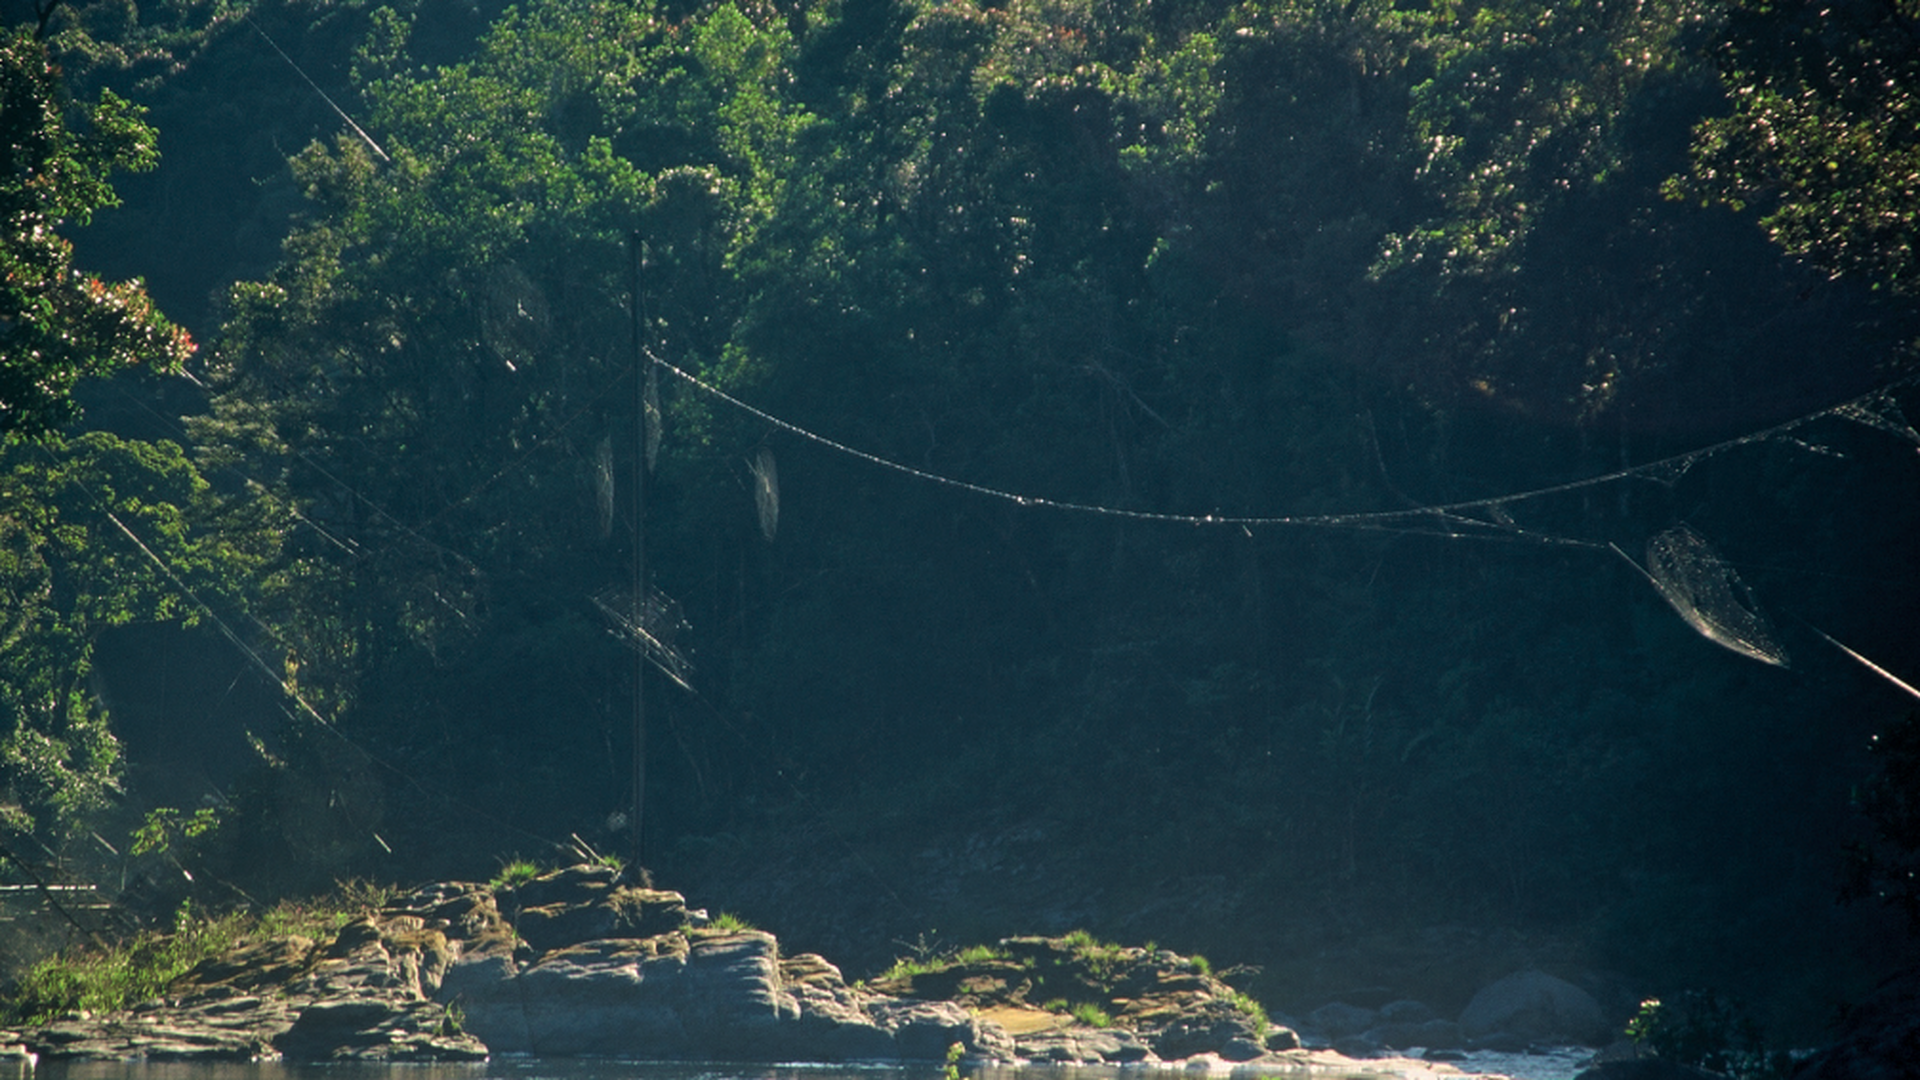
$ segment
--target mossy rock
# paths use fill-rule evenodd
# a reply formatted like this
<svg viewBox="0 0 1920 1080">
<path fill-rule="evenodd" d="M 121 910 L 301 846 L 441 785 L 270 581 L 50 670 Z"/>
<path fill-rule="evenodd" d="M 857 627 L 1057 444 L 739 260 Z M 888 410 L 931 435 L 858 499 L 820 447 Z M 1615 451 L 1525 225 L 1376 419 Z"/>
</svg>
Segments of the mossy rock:
<svg viewBox="0 0 1920 1080">
<path fill-rule="evenodd" d="M 876 992 L 929 1000 L 953 1000 L 977 1009 L 1011 1006 L 1037 1007 L 1060 1002 L 1069 1007 L 1093 1006 L 1128 1027 L 1160 1027 L 1232 995 L 1232 989 L 1204 972 L 1198 963 L 1163 950 L 1123 946 L 1096 941 L 1084 933 L 1057 937 L 1026 936 L 1003 939 L 983 956 L 962 955 L 921 965 L 869 984 Z"/>
<path fill-rule="evenodd" d="M 988 959 L 968 962 L 955 962 L 950 965 L 872 981 L 868 987 L 880 993 L 925 1000 L 954 1000 L 975 1008 L 1025 1003 L 1034 989 L 1033 965 L 1009 959 Z"/>
</svg>

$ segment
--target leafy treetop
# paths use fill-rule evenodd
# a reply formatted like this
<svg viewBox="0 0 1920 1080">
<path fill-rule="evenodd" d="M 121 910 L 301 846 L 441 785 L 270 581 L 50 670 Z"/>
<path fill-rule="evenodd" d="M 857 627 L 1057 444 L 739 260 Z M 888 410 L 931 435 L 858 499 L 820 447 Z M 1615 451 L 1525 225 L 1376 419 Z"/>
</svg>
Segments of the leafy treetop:
<svg viewBox="0 0 1920 1080">
<path fill-rule="evenodd" d="M 1712 55 L 1733 108 L 1727 115 L 1705 119 L 1696 127 L 1690 172 L 1668 183 L 1667 195 L 1760 210 L 1762 228 L 1785 250 L 1837 276 L 1858 275 L 1903 295 L 1920 291 L 1920 86 L 1920 4 L 1912 0 L 1847 0 L 1818 6 L 1762 0 L 1733 5 Z"/>
<path fill-rule="evenodd" d="M 106 282 L 72 266 L 72 246 L 56 230 L 68 220 L 86 224 L 95 210 L 119 204 L 107 178 L 115 169 L 143 171 L 158 163 L 154 129 L 142 120 L 142 109 L 104 89 L 95 105 L 68 103 L 45 45 L 25 28 L 14 28 L 0 37 L 0 440 L 41 437 L 77 415 L 70 393 L 80 376 L 108 373 L 146 360 L 170 367 L 183 362 L 195 348 L 187 333 L 158 313 L 140 281 Z"/>
</svg>

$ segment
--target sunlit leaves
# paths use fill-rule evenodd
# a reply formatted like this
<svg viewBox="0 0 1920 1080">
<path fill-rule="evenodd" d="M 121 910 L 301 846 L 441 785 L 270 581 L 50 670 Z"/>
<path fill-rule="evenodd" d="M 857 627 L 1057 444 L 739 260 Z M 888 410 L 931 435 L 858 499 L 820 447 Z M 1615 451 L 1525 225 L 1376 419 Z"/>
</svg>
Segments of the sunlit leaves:
<svg viewBox="0 0 1920 1080">
<path fill-rule="evenodd" d="M 1418 76 L 1411 98 L 1416 173 L 1441 199 L 1445 215 L 1387 239 L 1377 271 L 1430 259 L 1452 273 L 1514 269 L 1511 252 L 1545 211 L 1576 193 L 1602 185 L 1622 167 L 1630 151 L 1622 123 L 1634 96 L 1649 79 L 1685 62 L 1682 35 L 1702 21 L 1704 5 L 1696 0 L 1578 0 L 1571 2 L 1449 0 L 1420 13 L 1392 16 L 1412 34 L 1407 64 Z"/>
<path fill-rule="evenodd" d="M 1730 114 L 1702 121 L 1696 129 L 1691 171 L 1667 185 L 1668 195 L 1759 210 L 1762 227 L 1780 247 L 1837 275 L 1855 275 L 1906 294 L 1920 289 L 1920 102 L 1920 52 L 1914 43 L 1920 4 L 1852 0 L 1824 8 L 1753 0 L 1734 6 L 1714 52 L 1731 105 Z"/>
<path fill-rule="evenodd" d="M 117 744 L 89 685 L 95 636 L 108 627 L 162 621 L 191 625 L 204 617 L 203 604 L 235 614 L 248 576 L 277 545 L 276 530 L 239 501 L 223 509 L 177 445 L 141 443 L 93 432 L 70 442 L 53 437 L 0 452 L 0 638 L 0 783 L 20 812 L 16 827 L 50 831 L 73 823 L 116 792 L 120 766 Z"/>
<path fill-rule="evenodd" d="M 170 807 L 160 807 L 148 813 L 142 825 L 135 830 L 132 840 L 131 851 L 134 856 L 167 851 L 177 843 L 201 837 L 218 829 L 220 823 L 217 811 L 210 807 L 202 807 L 189 814 Z"/>
<path fill-rule="evenodd" d="M 109 373 L 145 361 L 164 367 L 181 363 L 194 349 L 185 331 L 169 323 L 153 306 L 140 282 L 105 282 L 71 266 L 72 248 L 57 230 L 69 221 L 85 224 L 96 209 L 118 204 L 107 178 L 113 170 L 145 170 L 157 163 L 153 131 L 140 119 L 141 109 L 105 91 L 92 107 L 66 102 L 46 48 L 22 28 L 0 37 L 0 440 L 32 437 L 54 429 L 77 414 L 69 394 L 81 376 Z"/>
</svg>

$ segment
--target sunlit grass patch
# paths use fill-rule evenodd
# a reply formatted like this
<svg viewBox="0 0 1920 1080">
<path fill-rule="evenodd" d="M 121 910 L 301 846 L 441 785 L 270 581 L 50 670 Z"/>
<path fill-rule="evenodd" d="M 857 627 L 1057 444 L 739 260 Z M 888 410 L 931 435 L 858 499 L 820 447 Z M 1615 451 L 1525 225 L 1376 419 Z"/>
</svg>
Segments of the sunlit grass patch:
<svg viewBox="0 0 1920 1080">
<path fill-rule="evenodd" d="M 956 950 L 926 956 L 900 957 L 880 976 L 880 980 L 908 979 L 918 976 L 946 971 L 954 967 L 1007 958 L 1008 953 L 996 946 L 981 943 Z"/>
<path fill-rule="evenodd" d="M 203 960 L 223 954 L 248 941 L 293 936 L 321 937 L 336 931 L 360 912 L 380 905 L 387 891 L 360 883 L 345 883 L 335 895 L 308 903 L 284 902 L 263 913 L 198 914 L 188 903 L 180 906 L 172 931 L 143 931 L 121 941 L 64 951 L 36 962 L 24 973 L 0 1010 L 11 1023 L 41 1024 L 70 1013 L 104 1014 L 124 1010 L 164 994 L 169 986 Z"/>
<path fill-rule="evenodd" d="M 542 870 L 538 864 L 528 860 L 516 859 L 506 863 L 489 883 L 489 888 L 498 889 L 513 887 L 524 884 L 539 876 Z"/>
</svg>

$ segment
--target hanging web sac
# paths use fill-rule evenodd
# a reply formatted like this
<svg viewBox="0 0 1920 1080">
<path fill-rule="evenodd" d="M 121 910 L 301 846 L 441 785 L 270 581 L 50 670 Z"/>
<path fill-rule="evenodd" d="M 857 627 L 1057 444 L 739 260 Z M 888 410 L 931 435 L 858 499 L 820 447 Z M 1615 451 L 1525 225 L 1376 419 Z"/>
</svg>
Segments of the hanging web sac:
<svg viewBox="0 0 1920 1080">
<path fill-rule="evenodd" d="M 593 476 L 598 516 L 598 534 L 603 539 L 610 537 L 615 505 L 612 444 L 610 436 L 603 436 L 596 449 Z"/>
<path fill-rule="evenodd" d="M 481 285 L 478 298 L 482 336 L 487 346 L 510 371 L 516 371 L 534 361 L 549 331 L 551 318 L 544 292 L 522 269 L 510 262 L 501 262 L 488 269 Z"/>
<path fill-rule="evenodd" d="M 755 501 L 760 527 L 765 539 L 771 542 L 776 536 L 779 511 L 779 488 L 776 462 L 770 449 L 762 447 L 754 458 L 748 461 L 754 483 Z"/>
<path fill-rule="evenodd" d="M 1783 668 L 1788 666 L 1787 654 L 1774 638 L 1770 626 L 1760 613 L 1750 591 L 1734 571 L 1694 529 L 1682 523 L 1655 536 L 1648 543 L 1644 568 L 1615 547 L 1615 551 L 1646 576 L 1663 598 L 1694 629 L 1709 640 L 1739 654 Z"/>
<path fill-rule="evenodd" d="M 645 465 L 650 473 L 655 467 L 661 441 L 663 416 L 658 385 L 658 368 L 656 364 L 648 363 L 643 394 L 643 434 Z"/>
<path fill-rule="evenodd" d="M 675 643 L 678 636 L 688 628 L 678 602 L 656 589 L 649 589 L 644 604 L 635 605 L 631 592 L 610 587 L 589 598 L 613 625 L 613 632 L 638 650 L 664 674 L 685 689 L 693 691 L 690 681 L 691 665 Z"/>
</svg>

